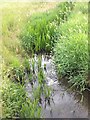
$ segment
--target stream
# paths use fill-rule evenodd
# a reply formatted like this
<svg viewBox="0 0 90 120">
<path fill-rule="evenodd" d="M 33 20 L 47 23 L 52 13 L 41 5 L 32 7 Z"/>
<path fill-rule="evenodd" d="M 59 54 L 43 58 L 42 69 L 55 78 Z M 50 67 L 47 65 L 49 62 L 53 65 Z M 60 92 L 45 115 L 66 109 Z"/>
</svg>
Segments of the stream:
<svg viewBox="0 0 90 120">
<path fill-rule="evenodd" d="M 45 118 L 88 118 L 88 95 L 87 90 L 83 96 L 83 102 L 80 102 L 81 96 L 81 95 L 76 93 L 75 91 L 69 90 L 68 89 L 68 84 L 64 81 L 66 80 L 58 80 L 58 79 L 55 68 L 54 64 L 50 56 L 46 55 L 42 55 L 41 65 L 43 69 L 45 77 L 45 80 L 47 84 L 52 90 L 52 99 L 50 99 L 50 104 L 46 103 L 46 107 L 45 108 L 45 103 L 43 100 L 42 105 L 42 117 Z M 28 81 L 26 84 L 26 90 L 28 94 L 29 97 L 31 97 L 32 89 L 31 85 Z M 37 55 L 35 55 L 35 60 L 37 60 Z M 46 69 L 44 69 L 44 65 L 46 65 Z M 37 73 L 37 69 L 36 68 L 35 73 Z M 33 85 L 37 86 L 37 83 L 36 83 Z M 35 63 L 35 67 L 37 68 L 37 66 Z"/>
</svg>

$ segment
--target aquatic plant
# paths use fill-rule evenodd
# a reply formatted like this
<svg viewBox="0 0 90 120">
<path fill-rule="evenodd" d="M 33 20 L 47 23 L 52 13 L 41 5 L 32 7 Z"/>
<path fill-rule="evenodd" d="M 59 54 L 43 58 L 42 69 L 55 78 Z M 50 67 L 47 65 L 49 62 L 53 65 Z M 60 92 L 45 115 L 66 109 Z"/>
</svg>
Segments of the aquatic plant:
<svg viewBox="0 0 90 120">
<path fill-rule="evenodd" d="M 37 76 L 38 80 L 38 83 L 42 85 L 45 83 L 45 77 L 43 71 L 43 69 L 41 67 L 40 69 Z"/>
<path fill-rule="evenodd" d="M 50 86 L 49 88 L 46 84 L 44 87 L 44 90 L 43 94 L 44 92 L 45 102 L 48 101 L 49 106 L 50 104 L 51 91 Z"/>
<path fill-rule="evenodd" d="M 32 66 L 32 70 L 34 74 L 35 72 L 35 61 L 33 57 L 31 61 Z"/>
<path fill-rule="evenodd" d="M 31 71 L 29 59 L 25 58 L 24 62 L 23 63 L 24 68 L 26 73 L 29 74 L 31 73 Z"/>
<path fill-rule="evenodd" d="M 46 64 L 44 64 L 44 70 L 46 70 Z"/>
<path fill-rule="evenodd" d="M 38 56 L 38 60 L 37 64 L 38 68 L 38 72 L 41 68 L 42 60 L 42 56 Z"/>
<path fill-rule="evenodd" d="M 41 116 L 41 108 L 42 107 L 38 106 L 38 100 L 37 99 L 33 101 L 28 99 L 27 99 L 26 103 L 22 104 L 22 108 L 20 112 L 21 112 L 20 116 L 24 118 L 40 118 Z"/>
</svg>

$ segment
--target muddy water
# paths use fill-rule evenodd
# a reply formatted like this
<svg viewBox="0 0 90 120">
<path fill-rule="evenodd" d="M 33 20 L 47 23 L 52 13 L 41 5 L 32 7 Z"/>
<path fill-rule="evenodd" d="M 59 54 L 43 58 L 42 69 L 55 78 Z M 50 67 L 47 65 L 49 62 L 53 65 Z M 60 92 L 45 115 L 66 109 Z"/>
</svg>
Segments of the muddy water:
<svg viewBox="0 0 90 120">
<path fill-rule="evenodd" d="M 80 101 L 81 97 L 81 95 L 77 95 L 76 92 L 73 92 L 69 90 L 69 91 L 67 90 L 68 86 L 68 84 L 67 84 L 61 80 L 58 81 L 57 74 L 56 74 L 54 65 L 51 58 L 49 56 L 43 55 L 42 56 L 42 68 L 43 68 L 46 80 L 47 85 L 52 89 L 52 99 L 50 99 L 50 106 L 47 102 L 45 108 L 44 103 L 43 101 L 42 108 L 42 117 L 45 118 L 88 118 L 88 106 L 87 91 L 84 96 L 82 104 Z M 31 97 L 32 90 L 31 87 L 30 83 L 27 83 L 26 88 L 27 91 L 29 96 Z M 46 63 L 46 69 L 44 70 L 44 66 Z M 35 56 L 35 60 L 37 60 L 37 56 Z M 36 71 L 37 73 L 37 68 Z"/>
</svg>

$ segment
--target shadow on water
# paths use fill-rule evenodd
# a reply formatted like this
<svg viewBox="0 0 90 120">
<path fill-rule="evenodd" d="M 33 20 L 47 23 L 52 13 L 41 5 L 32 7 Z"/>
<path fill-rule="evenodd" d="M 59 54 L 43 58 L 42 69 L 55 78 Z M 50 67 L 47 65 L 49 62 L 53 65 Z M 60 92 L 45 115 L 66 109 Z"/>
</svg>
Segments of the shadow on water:
<svg viewBox="0 0 90 120">
<path fill-rule="evenodd" d="M 35 55 L 34 60 L 35 58 L 35 64 L 34 68 L 35 70 L 35 74 L 37 74 L 38 69 L 37 65 L 37 61 L 38 57 L 42 56 L 41 57 L 41 66 L 43 70 L 45 77 L 45 81 L 47 85 L 48 86 L 49 86 L 52 91 L 51 97 L 46 102 L 46 99 L 43 99 L 45 97 L 42 97 L 42 104 L 41 103 L 42 109 L 42 116 L 45 118 L 88 118 L 88 93 L 86 90 L 83 94 L 83 97 L 78 93 L 80 92 L 77 92 L 73 90 L 74 91 L 67 89 L 69 88 L 69 84 L 68 84 L 67 80 L 63 79 L 65 80 L 59 80 L 58 82 L 58 79 L 55 68 L 54 64 L 51 58 L 51 56 L 45 55 Z M 32 97 L 32 87 L 30 83 L 28 81 L 26 84 L 26 89 L 28 93 L 29 97 Z M 34 86 L 37 87 L 37 82 L 34 82 Z M 83 101 L 84 102 L 80 102 L 81 98 L 83 98 Z"/>
</svg>

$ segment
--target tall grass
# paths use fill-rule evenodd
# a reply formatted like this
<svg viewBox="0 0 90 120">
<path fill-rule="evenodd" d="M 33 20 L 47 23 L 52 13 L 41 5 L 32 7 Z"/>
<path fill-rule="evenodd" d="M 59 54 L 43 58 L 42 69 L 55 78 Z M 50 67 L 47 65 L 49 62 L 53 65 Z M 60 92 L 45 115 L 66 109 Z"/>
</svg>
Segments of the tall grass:
<svg viewBox="0 0 90 120">
<path fill-rule="evenodd" d="M 2 11 L 2 40 L 3 38 L 2 43 L 1 47 L 0 45 L 0 50 L 3 49 L 2 53 L 1 51 L 0 54 L 2 55 L 4 60 L 6 64 L 10 63 L 9 65 L 14 63 L 13 60 L 14 62 L 17 58 L 17 61 L 22 62 L 23 58 L 24 59 L 23 57 L 27 56 L 25 51 L 22 47 L 18 36 L 19 36 L 20 33 L 22 28 L 26 22 L 29 17 L 30 19 L 30 16 L 36 12 L 40 12 L 45 11 L 55 6 L 58 3 L 42 3 L 38 2 L 40 3 L 1 3 L 0 7 L 0 11 Z M 8 55 L 7 53 L 8 50 Z"/>
<path fill-rule="evenodd" d="M 33 101 L 28 98 L 25 90 L 24 86 L 23 86 L 19 84 L 15 84 L 9 81 L 8 84 L 9 85 L 5 88 L 4 86 L 2 93 L 3 105 L 3 117 L 7 119 L 8 118 L 13 118 L 11 119 L 16 118 L 40 118 L 41 114 L 41 109 L 38 105 L 38 101 L 36 100 Z"/>
<path fill-rule="evenodd" d="M 26 61 L 24 62 L 25 57 L 26 59 L 29 58 L 25 51 L 22 47 L 20 41 L 18 37 L 20 33 L 22 27 L 25 23 L 29 16 L 30 18 L 31 14 L 35 13 L 37 8 L 37 12 L 40 11 L 47 11 L 45 10 L 52 8 L 56 3 L 35 3 L 1 3 L 0 6 L 0 11 L 2 11 L 2 40 L 3 38 L 2 43 L 0 41 L 0 55 L 2 56 L 3 62 L 3 66 L 2 73 L 0 73 L 3 77 L 3 81 L 1 78 L 1 81 L 3 84 L 2 88 L 0 88 L 0 91 L 2 91 L 2 101 L 3 107 L 2 105 L 3 110 L 0 110 L 0 112 L 3 111 L 3 113 L 2 117 L 8 118 L 19 117 L 31 117 L 29 116 L 36 117 L 40 117 L 40 111 L 39 107 L 36 103 L 38 102 L 36 101 L 29 101 L 26 94 L 24 86 L 20 84 L 20 79 L 22 82 L 25 81 L 25 75 L 23 70 L 30 70 L 28 66 L 28 62 Z M 18 82 L 15 82 L 16 80 Z M 1 35 L 0 38 L 1 40 Z M 22 67 L 24 66 L 25 68 Z M 14 82 L 12 82 L 13 80 Z M 50 8 L 49 7 L 50 5 Z M 31 81 L 31 78 L 30 79 Z"/>
<path fill-rule="evenodd" d="M 40 118 L 41 116 L 41 111 L 42 99 L 44 99 L 44 97 L 46 102 L 48 100 L 50 102 L 51 91 L 49 87 L 47 85 L 45 81 L 45 78 L 43 70 L 41 64 L 41 56 L 39 56 L 38 61 L 39 62 L 35 62 L 35 59 L 33 58 L 30 60 L 26 58 L 23 64 L 20 64 L 20 66 L 12 67 L 4 75 L 4 80 L 9 79 L 7 83 L 9 83 L 5 86 L 7 87 L 3 87 L 2 92 L 3 108 L 4 108 L 3 113 L 5 114 L 3 114 L 5 118 L 21 117 L 28 118 L 26 117 L 33 118 Z M 28 82 L 31 84 L 32 88 L 31 87 L 32 93 L 32 97 L 29 98 L 27 92 L 25 90 L 25 83 Z M 36 68 L 35 66 L 37 63 L 37 74 L 36 72 Z M 36 87 L 35 85 L 36 83 Z M 9 106 L 9 110 L 8 108 Z M 43 95 L 43 98 L 42 97 Z"/>
<path fill-rule="evenodd" d="M 40 52 L 50 52 L 52 49 L 52 47 L 54 43 L 54 39 L 58 38 L 57 37 L 57 26 L 61 23 L 65 21 L 63 20 L 67 20 L 67 18 L 71 11 L 73 7 L 73 4 L 71 3 L 66 2 L 64 3 L 60 3 L 60 5 L 59 5 L 55 8 L 44 13 L 40 13 L 32 15 L 30 19 L 28 19 L 28 20 L 24 27 L 23 28 L 20 36 L 22 45 L 24 48 L 28 53 L 33 52 L 33 51 L 37 53 Z"/>
<path fill-rule="evenodd" d="M 87 79 L 87 71 L 88 63 L 87 65 L 88 55 L 88 50 L 87 45 L 88 47 L 87 36 L 87 6 L 83 4 L 79 5 L 77 3 L 73 11 L 72 12 L 73 7 L 73 3 L 72 3 L 64 2 L 66 3 L 61 3 L 57 7 L 43 13 L 40 12 L 35 14 L 31 16 L 31 14 L 34 13 L 37 8 L 37 11 L 41 10 L 44 11 L 44 9 L 42 8 L 38 8 L 38 5 L 43 6 L 41 3 L 36 5 L 34 9 L 33 9 L 32 5 L 21 6 L 18 10 L 18 14 L 16 14 L 17 10 L 16 11 L 17 7 L 15 6 L 14 5 L 15 9 L 8 8 L 5 10 L 8 10 L 8 14 L 3 10 L 3 19 L 4 17 L 2 33 L 3 31 L 3 50 L 1 54 L 2 54 L 6 67 L 4 68 L 5 74 L 3 75 L 7 75 L 10 80 L 12 80 L 7 83 L 7 86 L 2 89 L 4 114 L 4 117 L 21 117 L 28 118 L 26 117 L 36 118 L 41 117 L 41 107 L 38 105 L 40 104 L 42 95 L 44 95 L 46 101 L 47 100 L 49 104 L 50 102 L 50 94 L 51 94 L 50 90 L 46 84 L 45 81 L 45 77 L 43 71 L 41 67 L 41 57 L 38 61 L 38 73 L 36 79 L 35 76 L 35 62 L 33 58 L 32 61 L 28 61 L 29 56 L 25 53 L 27 52 L 31 54 L 32 51 L 32 53 L 37 52 L 35 53 L 42 52 L 48 52 L 52 51 L 53 46 L 54 48 L 54 53 L 55 63 L 57 68 L 58 74 L 62 77 L 67 77 L 72 86 L 77 86 L 77 88 L 80 88 L 81 92 L 84 91 L 87 84 L 86 77 Z M 33 95 L 33 99 L 29 100 L 25 91 L 24 85 L 25 81 L 27 78 L 32 86 L 33 92 L 32 90 Z M 37 88 L 33 88 L 35 86 L 33 85 L 36 80 L 38 84 Z M 19 33 L 20 37 L 21 41 L 19 41 Z M 5 82 L 7 78 L 3 80 L 5 84 Z M 32 13 L 30 12 L 31 8 L 32 9 Z M 13 81 L 17 81 L 16 83 L 12 82 Z M 59 37 L 60 41 L 57 41 Z M 30 67 L 30 62 L 32 63 Z M 14 16 L 12 13 L 13 10 Z M 70 17 L 68 20 L 68 16 Z M 26 75 L 27 73 L 27 77 L 26 79 Z M 7 70 L 8 68 L 9 72 Z M 46 6 L 45 9 L 46 11 Z M 23 25 L 23 30 L 22 28 Z"/>
<path fill-rule="evenodd" d="M 25 88 L 17 84 L 16 86 L 15 84 L 8 81 L 7 83 L 9 84 L 5 86 L 7 87 L 3 87 L 2 93 L 3 105 L 3 117 L 5 118 L 9 117 L 7 118 L 19 117 L 21 107 L 22 103 L 26 102 L 26 94 L 24 89 Z"/>
<path fill-rule="evenodd" d="M 77 3 L 68 21 L 60 26 L 59 33 L 60 31 L 60 39 L 55 45 L 54 54 L 54 58 L 58 73 L 61 78 L 63 77 L 67 77 L 72 87 L 76 87 L 80 89 L 81 92 L 84 91 L 88 83 L 87 79 L 88 69 L 88 24 L 87 7 L 87 3 Z M 84 10 L 83 8 L 84 5 Z"/>
</svg>

